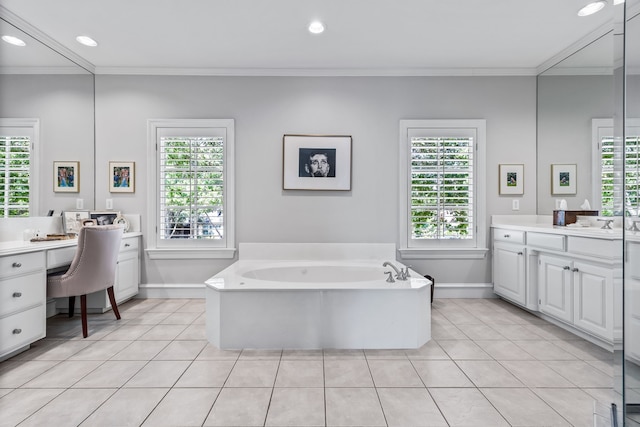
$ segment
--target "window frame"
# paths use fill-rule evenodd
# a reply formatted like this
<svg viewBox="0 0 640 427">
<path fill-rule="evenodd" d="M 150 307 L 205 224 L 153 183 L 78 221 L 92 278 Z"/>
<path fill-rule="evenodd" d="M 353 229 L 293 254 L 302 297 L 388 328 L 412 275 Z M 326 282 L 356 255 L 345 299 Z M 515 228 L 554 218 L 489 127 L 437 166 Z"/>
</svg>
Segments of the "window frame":
<svg viewBox="0 0 640 427">
<path fill-rule="evenodd" d="M 151 259 L 186 259 L 233 258 L 236 252 L 235 243 L 235 207 L 234 184 L 235 172 L 234 168 L 235 160 L 235 128 L 233 119 L 148 119 L 148 180 L 154 191 L 148 191 L 147 201 L 149 220 L 146 252 Z M 224 133 L 223 202 L 224 215 L 223 219 L 224 233 L 224 239 L 168 239 L 160 239 L 160 161 L 159 138 L 173 132 L 181 133 L 179 129 L 184 129 L 185 136 L 193 136 L 199 134 L 198 130 L 206 129 Z M 203 135 L 208 136 L 204 130 Z M 214 136 L 213 131 L 209 134 Z"/>
<path fill-rule="evenodd" d="M 40 131 L 40 121 L 36 118 L 0 118 L 0 132 L 4 133 L 5 128 L 21 129 L 20 136 L 29 136 L 31 139 L 31 147 L 29 159 L 29 216 L 37 216 L 39 213 L 39 188 L 41 187 L 39 170 L 40 171 L 39 147 Z"/>
<path fill-rule="evenodd" d="M 400 120 L 399 149 L 399 251 L 402 257 L 408 259 L 477 259 L 484 258 L 487 252 L 486 199 L 486 119 L 452 119 L 440 120 L 420 119 L 418 120 Z M 473 165 L 473 216 L 475 227 L 473 239 L 411 239 L 411 232 L 411 134 L 418 130 L 423 130 L 427 133 L 442 130 L 447 137 L 460 131 L 467 132 L 471 130 L 475 133 Z"/>
</svg>

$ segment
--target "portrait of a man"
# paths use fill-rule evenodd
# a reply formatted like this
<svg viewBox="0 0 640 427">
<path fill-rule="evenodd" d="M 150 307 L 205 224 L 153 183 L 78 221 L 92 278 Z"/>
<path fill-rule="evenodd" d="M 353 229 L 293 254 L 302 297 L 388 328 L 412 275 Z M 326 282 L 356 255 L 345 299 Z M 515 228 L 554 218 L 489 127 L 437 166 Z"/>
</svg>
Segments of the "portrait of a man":
<svg viewBox="0 0 640 427">
<path fill-rule="evenodd" d="M 299 177 L 326 178 L 336 176 L 335 164 L 336 156 L 336 148 L 299 148 Z"/>
</svg>

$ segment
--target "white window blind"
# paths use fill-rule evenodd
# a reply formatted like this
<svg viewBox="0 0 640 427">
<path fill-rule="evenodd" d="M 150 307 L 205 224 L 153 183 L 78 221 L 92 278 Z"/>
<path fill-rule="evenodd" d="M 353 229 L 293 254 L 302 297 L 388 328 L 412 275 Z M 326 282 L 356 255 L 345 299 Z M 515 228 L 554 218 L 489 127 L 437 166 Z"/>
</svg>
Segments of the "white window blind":
<svg viewBox="0 0 640 427">
<path fill-rule="evenodd" d="M 39 119 L 10 119 L 0 118 L 0 217 L 16 217 L 37 214 L 37 152 L 37 141 L 39 126 Z"/>
<path fill-rule="evenodd" d="M 474 138 L 469 136 L 451 136 L 417 137 L 410 137 L 411 151 L 411 197 L 410 201 L 411 223 L 411 239 L 473 239 L 474 235 L 474 184 L 473 180 L 474 156 Z"/>
<path fill-rule="evenodd" d="M 486 255 L 485 170 L 485 155 L 486 121 L 482 119 L 429 120 L 400 120 L 399 171 L 399 220 L 400 252 L 402 259 L 421 258 L 444 259 L 481 258 Z"/>
<path fill-rule="evenodd" d="M 162 227 L 160 234 L 161 239 L 185 238 L 190 239 L 222 239 L 224 234 L 224 138 L 209 136 L 170 136 L 160 138 L 160 223 Z"/>
</svg>

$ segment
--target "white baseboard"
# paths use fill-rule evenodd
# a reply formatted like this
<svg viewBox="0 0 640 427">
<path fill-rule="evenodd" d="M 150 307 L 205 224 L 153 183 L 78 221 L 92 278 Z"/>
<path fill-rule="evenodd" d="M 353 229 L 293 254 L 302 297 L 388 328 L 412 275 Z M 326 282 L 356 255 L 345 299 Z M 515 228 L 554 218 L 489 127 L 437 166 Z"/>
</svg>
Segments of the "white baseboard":
<svg viewBox="0 0 640 427">
<path fill-rule="evenodd" d="M 201 284 L 141 284 L 136 298 L 205 298 L 205 283 Z M 494 298 L 498 297 L 493 293 L 493 287 L 491 283 L 437 283 L 434 292 L 434 298 Z"/>
<path fill-rule="evenodd" d="M 134 298 L 173 298 L 177 299 L 184 298 L 192 299 L 201 298 L 205 298 L 205 283 L 200 284 L 141 284 L 139 287 L 139 294 Z"/>
<path fill-rule="evenodd" d="M 455 299 L 490 298 L 497 298 L 497 295 L 493 291 L 493 287 L 492 283 L 439 283 L 437 282 L 435 287 L 434 296 L 435 299 L 441 299 L 448 298 Z"/>
</svg>

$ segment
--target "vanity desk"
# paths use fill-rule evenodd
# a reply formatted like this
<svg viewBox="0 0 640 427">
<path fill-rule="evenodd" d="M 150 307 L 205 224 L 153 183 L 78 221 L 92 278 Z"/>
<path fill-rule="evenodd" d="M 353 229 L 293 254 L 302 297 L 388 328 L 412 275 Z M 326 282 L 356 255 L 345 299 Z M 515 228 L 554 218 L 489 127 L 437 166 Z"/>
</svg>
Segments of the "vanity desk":
<svg viewBox="0 0 640 427">
<path fill-rule="evenodd" d="M 77 239 L 32 242 L 26 241 L 0 241 L 0 361 L 29 348 L 31 343 L 44 337 L 46 333 L 47 303 L 46 290 L 47 272 L 69 266 L 76 252 Z M 124 233 L 121 243 L 114 289 L 117 302 L 121 302 L 131 298 L 138 293 L 139 281 L 140 239 L 143 233 L 137 232 Z M 88 312 L 102 312 L 111 308 L 105 290 L 87 295 Z M 58 305 L 53 314 L 59 311 L 64 312 L 68 302 L 67 298 L 58 300 Z"/>
<path fill-rule="evenodd" d="M 600 229 L 601 224 L 594 222 L 590 227 L 572 226 L 553 226 L 550 217 L 533 216 L 495 216 L 492 221 L 493 285 L 496 294 L 509 301 L 537 313 L 542 317 L 588 340 L 611 350 L 622 339 L 622 312 L 617 308 L 622 307 L 622 229 Z"/>
</svg>

